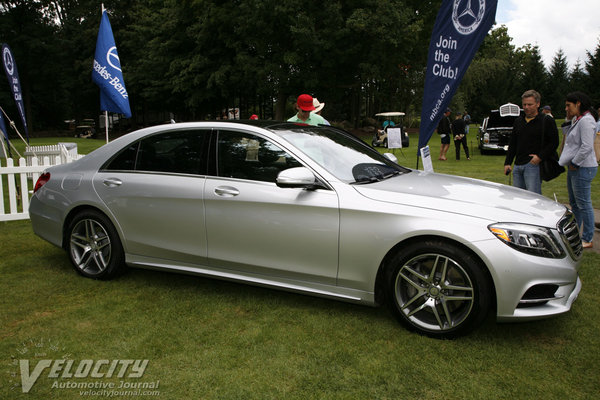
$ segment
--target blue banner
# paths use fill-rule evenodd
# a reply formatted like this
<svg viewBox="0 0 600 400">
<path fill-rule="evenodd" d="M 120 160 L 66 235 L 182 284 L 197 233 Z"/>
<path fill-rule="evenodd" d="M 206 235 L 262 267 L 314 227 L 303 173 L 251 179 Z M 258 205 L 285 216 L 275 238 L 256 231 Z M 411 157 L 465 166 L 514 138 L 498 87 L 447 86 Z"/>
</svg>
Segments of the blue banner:
<svg viewBox="0 0 600 400">
<path fill-rule="evenodd" d="M 103 10 L 97 41 L 95 56 L 93 66 L 92 79 L 100 88 L 100 100 L 101 110 L 124 114 L 125 118 L 131 118 L 131 114 L 127 91 L 126 90 L 119 58 L 107 12 Z"/>
<path fill-rule="evenodd" d="M 20 115 L 28 142 L 28 129 L 26 119 L 22 93 L 19 76 L 16 63 L 9 47 L 7 44 L 2 44 L 2 61 L 10 87 Z M 8 131 L 4 133 L 8 136 Z"/>
<path fill-rule="evenodd" d="M 429 48 L 419 135 L 419 149 L 426 146 L 444 112 L 448 106 L 474 55 L 494 22 L 497 5 L 497 0 L 443 0 L 435 22 Z"/>
<path fill-rule="evenodd" d="M 3 133 L 3 136 L 2 136 L 6 143 L 6 147 L 8 150 L 9 154 L 5 154 L 4 151 L 4 147 L 3 145 L 0 149 L 0 158 L 5 158 L 9 157 L 10 153 L 10 144 L 3 115 L 2 116 L 2 112 L 0 109 L 0 129 Z"/>
</svg>

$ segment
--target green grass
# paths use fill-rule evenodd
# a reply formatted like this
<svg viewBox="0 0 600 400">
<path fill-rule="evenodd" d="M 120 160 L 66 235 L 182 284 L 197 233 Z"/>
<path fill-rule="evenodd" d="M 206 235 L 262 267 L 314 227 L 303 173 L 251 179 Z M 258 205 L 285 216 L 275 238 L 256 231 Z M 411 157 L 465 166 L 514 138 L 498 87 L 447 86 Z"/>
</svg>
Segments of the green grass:
<svg viewBox="0 0 600 400">
<path fill-rule="evenodd" d="M 30 138 L 29 145 L 33 146 L 46 145 L 54 145 L 60 142 L 75 143 L 77 144 L 78 152 L 80 154 L 87 154 L 106 143 L 106 139 L 88 139 L 69 137 L 47 137 L 43 138 Z M 19 139 L 11 139 L 11 142 L 17 150 L 19 154 L 24 157 L 24 152 L 27 145 Z M 17 155 L 13 153 L 13 158 L 17 159 Z"/>
<path fill-rule="evenodd" d="M 18 359 L 30 359 L 30 371 L 42 359 L 102 360 L 149 359 L 144 377 L 125 382 L 159 382 L 160 398 L 245 399 L 363 399 L 534 399 L 594 399 L 600 390 L 596 362 L 600 324 L 600 277 L 597 273 L 600 254 L 585 252 L 580 273 L 585 286 L 571 312 L 554 319 L 518 324 L 498 324 L 491 318 L 478 330 L 467 337 L 451 341 L 435 340 L 405 331 L 385 308 L 372 308 L 197 277 L 134 269 L 117 280 L 105 282 L 82 278 L 73 271 L 65 253 L 35 236 L 27 220 L 0 224 L 0 308 L 1 399 L 82 398 L 78 389 L 52 389 L 52 383 L 66 380 L 50 378 L 46 369 L 28 394 L 21 393 Z M 95 380 L 118 385 L 121 379 L 114 377 Z"/>
<path fill-rule="evenodd" d="M 114 281 L 104 282 L 82 278 L 74 272 L 65 253 L 34 235 L 28 221 L 0 222 L 0 399 L 79 399 L 86 396 L 76 389 L 52 389 L 52 383 L 65 381 L 115 383 L 161 381 L 154 397 L 165 399 L 316 399 L 591 399 L 600 394 L 600 383 L 596 359 L 600 342 L 600 274 L 600 254 L 585 251 L 581 267 L 582 291 L 571 312 L 553 319 L 519 324 L 497 324 L 491 316 L 482 327 L 467 337 L 451 341 L 434 340 L 404 330 L 385 308 L 371 308 L 209 279 L 135 269 Z M 103 360 L 149 359 L 143 378 L 60 379 L 48 377 L 49 370 L 44 371 L 28 394 L 21 393 L 19 366 L 19 359 L 30 359 L 30 372 L 41 359 Z M 507 182 L 502 172 L 503 156 L 482 156 L 475 150 L 471 161 L 454 161 L 452 146 L 448 162 L 437 161 L 440 140 L 435 135 L 430 143 L 436 172 L 476 177 L 498 182 Z M 416 135 L 407 150 L 396 152 L 400 163 L 413 168 L 416 163 Z M 543 186 L 546 196 L 556 191 L 559 200 L 566 201 L 564 175 Z"/>
</svg>

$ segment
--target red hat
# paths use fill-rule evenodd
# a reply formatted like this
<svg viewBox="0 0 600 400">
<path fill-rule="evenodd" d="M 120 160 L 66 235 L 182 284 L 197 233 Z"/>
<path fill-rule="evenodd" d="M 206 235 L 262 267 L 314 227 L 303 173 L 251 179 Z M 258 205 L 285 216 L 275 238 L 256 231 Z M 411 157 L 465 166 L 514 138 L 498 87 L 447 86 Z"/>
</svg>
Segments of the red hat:
<svg viewBox="0 0 600 400">
<path fill-rule="evenodd" d="M 313 97 L 307 94 L 302 94 L 298 97 L 297 102 L 297 104 L 300 109 L 304 111 L 311 111 L 315 110 L 315 108 L 313 104 Z"/>
<path fill-rule="evenodd" d="M 258 120 L 258 116 L 256 114 L 252 114 L 249 119 L 252 120 Z"/>
</svg>

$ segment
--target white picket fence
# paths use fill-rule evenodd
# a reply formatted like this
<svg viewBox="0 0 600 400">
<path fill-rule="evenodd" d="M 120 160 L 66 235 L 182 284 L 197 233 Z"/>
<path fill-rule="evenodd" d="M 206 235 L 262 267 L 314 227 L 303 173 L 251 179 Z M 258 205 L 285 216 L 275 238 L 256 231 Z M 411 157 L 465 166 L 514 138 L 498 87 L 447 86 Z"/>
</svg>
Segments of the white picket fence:
<svg viewBox="0 0 600 400">
<path fill-rule="evenodd" d="M 77 154 L 77 149 L 69 149 L 63 144 L 49 146 L 31 146 L 27 147 L 25 154 L 27 158 L 20 158 L 16 167 L 13 159 L 0 160 L 0 221 L 7 221 L 29 219 L 29 200 L 33 192 L 33 188 L 39 177 L 44 170 L 50 166 L 69 163 L 84 156 Z"/>
<path fill-rule="evenodd" d="M 55 145 L 49 145 L 27 146 L 24 154 L 27 161 L 27 165 L 32 165 L 32 159 L 35 157 L 42 160 L 44 156 L 48 156 L 52 165 L 55 165 L 56 156 L 59 156 L 61 160 L 60 164 L 67 163 L 82 157 L 84 155 L 79 155 L 78 152 L 76 143 L 60 142 Z"/>
</svg>

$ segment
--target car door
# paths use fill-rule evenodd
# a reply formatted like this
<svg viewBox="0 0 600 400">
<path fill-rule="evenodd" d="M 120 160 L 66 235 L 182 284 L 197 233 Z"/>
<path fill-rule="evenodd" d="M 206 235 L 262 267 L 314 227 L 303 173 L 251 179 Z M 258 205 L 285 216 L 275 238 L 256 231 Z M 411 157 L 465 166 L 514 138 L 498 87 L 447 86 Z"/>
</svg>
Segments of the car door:
<svg viewBox="0 0 600 400">
<path fill-rule="evenodd" d="M 128 146 L 99 171 L 94 178 L 94 187 L 122 230 L 125 249 L 128 254 L 147 257 L 151 260 L 163 260 L 167 262 L 205 264 L 207 251 L 205 230 L 203 196 L 210 130 L 186 130 L 165 132 L 145 138 Z"/>
<path fill-rule="evenodd" d="M 277 174 L 284 169 L 301 166 L 299 162 L 271 141 L 252 133 L 237 131 L 219 131 L 217 145 L 217 176 L 207 176 L 205 187 L 206 222 L 208 241 L 208 258 L 211 266 L 245 272 L 330 284 L 335 284 L 338 264 L 339 207 L 336 192 L 327 189 L 307 190 L 296 188 L 280 188 L 275 183 Z"/>
</svg>

